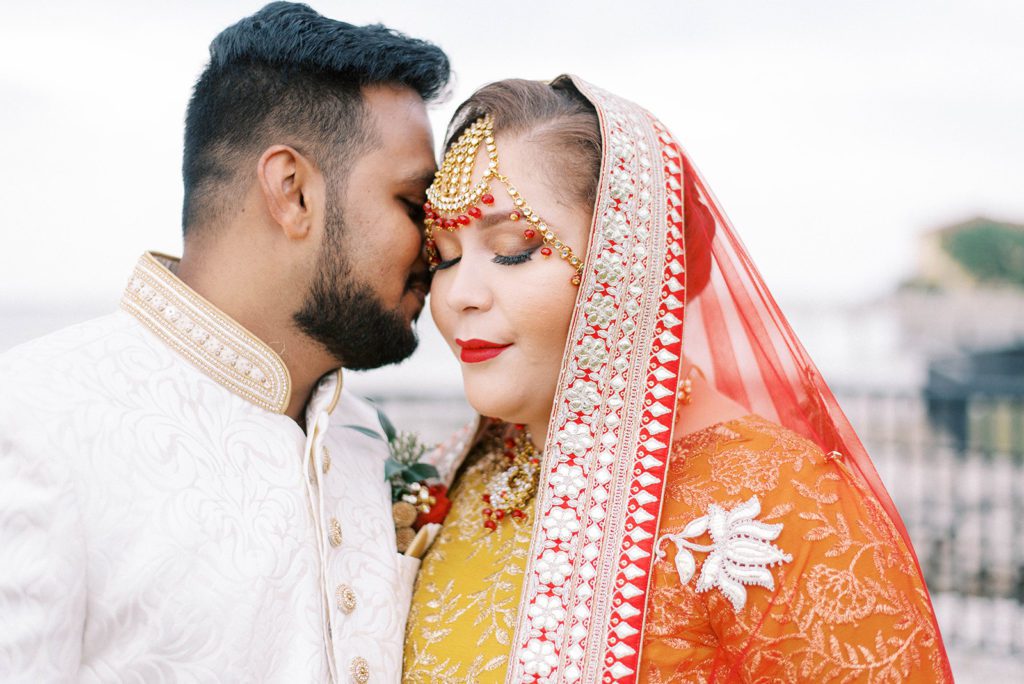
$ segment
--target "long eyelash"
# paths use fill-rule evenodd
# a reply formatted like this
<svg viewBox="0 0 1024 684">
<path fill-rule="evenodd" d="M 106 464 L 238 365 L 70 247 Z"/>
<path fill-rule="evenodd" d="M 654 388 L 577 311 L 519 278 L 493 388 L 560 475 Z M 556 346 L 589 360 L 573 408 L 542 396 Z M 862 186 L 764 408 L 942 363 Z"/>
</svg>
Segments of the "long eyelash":
<svg viewBox="0 0 1024 684">
<path fill-rule="evenodd" d="M 451 267 L 458 263 L 461 259 L 461 256 L 446 260 L 442 261 L 435 265 L 431 265 L 428 270 L 433 273 L 437 271 L 446 269 Z"/>
<path fill-rule="evenodd" d="M 537 247 L 535 247 L 518 254 L 509 256 L 501 255 L 495 255 L 492 261 L 497 264 L 510 266 L 513 265 L 517 265 L 525 262 L 531 260 L 532 254 L 536 251 Z"/>
</svg>

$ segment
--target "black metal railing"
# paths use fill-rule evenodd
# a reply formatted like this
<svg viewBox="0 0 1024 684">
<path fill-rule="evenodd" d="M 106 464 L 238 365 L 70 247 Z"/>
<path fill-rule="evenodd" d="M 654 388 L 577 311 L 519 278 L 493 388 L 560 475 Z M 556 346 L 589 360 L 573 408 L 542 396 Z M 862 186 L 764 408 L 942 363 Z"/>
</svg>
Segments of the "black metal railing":
<svg viewBox="0 0 1024 684">
<path fill-rule="evenodd" d="M 905 521 L 926 577 L 946 641 L 959 647 L 1015 654 L 1024 653 L 1024 397 L 957 392 L 897 393 L 882 391 L 842 391 L 838 399 L 860 435 Z"/>
</svg>

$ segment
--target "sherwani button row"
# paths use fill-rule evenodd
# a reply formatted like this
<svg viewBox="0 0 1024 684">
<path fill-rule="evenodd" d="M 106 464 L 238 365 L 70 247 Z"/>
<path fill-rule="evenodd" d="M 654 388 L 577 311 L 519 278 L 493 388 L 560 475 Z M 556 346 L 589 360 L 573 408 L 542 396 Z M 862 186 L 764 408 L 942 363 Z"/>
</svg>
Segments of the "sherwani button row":
<svg viewBox="0 0 1024 684">
<path fill-rule="evenodd" d="M 284 416 L 292 398 L 288 367 L 273 349 L 176 278 L 176 260 L 148 253 L 140 259 L 117 312 L 0 353 L 0 520 L 26 520 L 26 524 L 0 526 L 0 682 L 79 681 L 91 672 L 118 673 L 128 666 L 124 654 L 135 654 L 158 670 L 175 673 L 204 672 L 210 681 L 323 682 L 354 683 L 349 667 L 356 655 L 365 658 L 370 681 L 401 682 L 403 637 L 413 579 L 395 550 L 372 532 L 393 527 L 390 487 L 380 469 L 390 452 L 384 442 L 356 435 L 350 426 L 377 431 L 381 423 L 376 409 L 343 388 L 341 370 L 325 375 L 308 396 L 306 430 Z M 214 507 L 242 525 L 227 537 L 215 526 L 194 525 L 188 516 L 142 515 L 125 527 L 121 510 L 170 511 L 183 495 L 200 507 Z M 267 519 L 253 520 L 237 490 L 237 474 L 222 464 L 246 452 L 263 456 L 246 461 L 245 488 L 265 493 Z M 250 610 L 255 600 L 278 629 L 256 635 L 231 628 L 240 612 Z M 236 558 L 253 556 L 290 571 L 269 577 L 253 592 L 243 581 L 248 569 Z M 178 562 L 182 548 L 207 548 L 218 561 L 198 569 Z M 186 583 L 206 588 L 165 601 L 166 587 Z M 61 586 L 49 601 L 33 600 L 32 585 Z M 181 458 L 199 475 L 185 485 L 174 474 Z M 85 571 L 98 563 L 125 582 L 108 582 Z M 208 645 L 193 653 L 174 647 L 186 641 Z M 333 475 L 334 460 L 345 463 L 345 472 Z M 89 406 L 90 421 L 81 422 L 81 406 Z M 129 604 L 140 608 L 125 616 L 119 607 Z M 279 528 L 293 532 L 269 543 Z M 288 648 L 280 649 L 280 634 L 288 634 Z M 210 419 L 224 429 L 204 429 Z M 139 420 L 155 429 L 137 430 Z M 354 591 L 336 590 L 345 581 Z M 267 376 L 258 383 L 253 368 Z"/>
<path fill-rule="evenodd" d="M 329 525 L 329 538 L 330 544 L 334 547 L 340 546 L 342 542 L 342 532 L 340 522 L 335 518 L 331 518 Z"/>
</svg>

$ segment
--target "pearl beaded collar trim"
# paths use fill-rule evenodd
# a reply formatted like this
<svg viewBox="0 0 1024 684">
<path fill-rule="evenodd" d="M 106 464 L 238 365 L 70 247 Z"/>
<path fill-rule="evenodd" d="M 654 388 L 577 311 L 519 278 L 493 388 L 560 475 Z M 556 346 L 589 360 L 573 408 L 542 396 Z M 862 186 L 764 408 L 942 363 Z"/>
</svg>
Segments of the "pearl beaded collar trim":
<svg viewBox="0 0 1024 684">
<path fill-rule="evenodd" d="M 177 278 L 170 269 L 178 261 L 174 258 L 147 252 L 139 259 L 129 283 L 122 296 L 121 306 L 207 375 L 232 392 L 257 405 L 275 413 L 284 413 L 290 398 L 291 384 L 289 373 L 284 363 L 272 349 Z"/>
</svg>

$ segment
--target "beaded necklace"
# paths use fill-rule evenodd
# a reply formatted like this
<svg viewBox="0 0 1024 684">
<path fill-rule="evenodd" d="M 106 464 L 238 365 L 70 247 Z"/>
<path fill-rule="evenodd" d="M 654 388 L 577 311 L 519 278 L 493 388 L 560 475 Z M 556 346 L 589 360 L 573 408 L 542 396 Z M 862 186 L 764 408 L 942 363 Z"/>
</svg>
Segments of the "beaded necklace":
<svg viewBox="0 0 1024 684">
<path fill-rule="evenodd" d="M 502 445 L 501 455 L 494 459 L 493 469 L 485 484 L 485 493 L 481 496 L 484 506 L 481 511 L 483 518 L 483 526 L 492 531 L 496 529 L 498 524 L 507 516 L 515 520 L 523 520 L 526 516 L 524 509 L 536 493 L 538 486 L 541 454 L 536 450 L 524 425 L 515 425 L 516 434 L 505 439 Z"/>
</svg>

